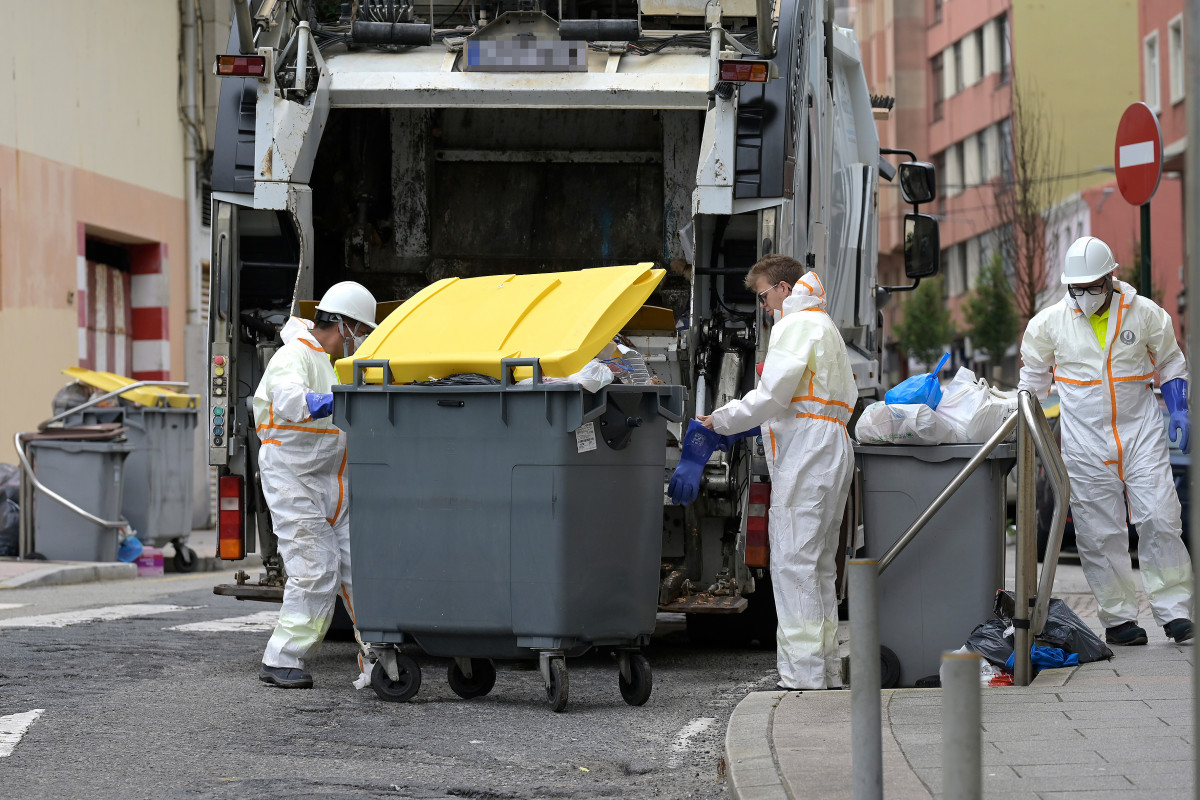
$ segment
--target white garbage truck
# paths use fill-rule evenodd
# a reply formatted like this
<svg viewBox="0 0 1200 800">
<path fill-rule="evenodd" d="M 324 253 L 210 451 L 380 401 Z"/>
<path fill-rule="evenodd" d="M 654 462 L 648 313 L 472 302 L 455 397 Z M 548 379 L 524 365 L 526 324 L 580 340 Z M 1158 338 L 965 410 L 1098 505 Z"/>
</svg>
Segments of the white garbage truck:
<svg viewBox="0 0 1200 800">
<path fill-rule="evenodd" d="M 251 398 L 288 317 L 340 279 L 360 281 L 380 299 L 402 300 L 441 278 L 544 272 L 653 261 L 668 273 L 650 300 L 654 313 L 636 315 L 625 334 L 659 379 L 688 389 L 688 413 L 706 413 L 751 388 L 768 340 L 757 298 L 743 286 L 746 269 L 764 253 L 788 254 L 821 274 L 864 400 L 881 395 L 882 306 L 890 292 L 910 288 L 938 267 L 937 224 L 914 205 L 905 222 L 905 267 L 912 286 L 881 287 L 877 275 L 877 195 L 880 178 L 898 179 L 907 203 L 933 199 L 934 169 L 914 156 L 896 167 L 881 155 L 873 107 L 853 33 L 832 24 L 832 3 L 820 0 L 441 0 L 420 4 L 389 0 L 235 0 L 230 48 L 214 64 L 222 80 L 213 164 L 208 454 L 219 475 L 219 556 L 233 560 L 257 550 L 264 569 L 215 590 L 244 599 L 280 600 L 285 576 L 259 483 Z M 698 500 L 685 508 L 664 501 L 660 610 L 686 613 L 693 635 L 770 639 L 774 615 L 767 568 L 769 481 L 760 442 L 748 438 L 707 464 Z M 667 444 L 668 473 L 679 457 L 680 424 Z M 856 516 L 847 514 L 845 544 L 852 542 Z"/>
</svg>

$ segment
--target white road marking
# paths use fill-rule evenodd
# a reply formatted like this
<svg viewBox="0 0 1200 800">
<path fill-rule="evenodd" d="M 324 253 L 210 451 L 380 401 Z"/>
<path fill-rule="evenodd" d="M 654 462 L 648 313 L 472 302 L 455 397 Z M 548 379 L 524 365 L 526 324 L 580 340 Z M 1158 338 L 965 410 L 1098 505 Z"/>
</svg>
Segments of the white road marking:
<svg viewBox="0 0 1200 800">
<path fill-rule="evenodd" d="M 679 731 L 671 746 L 672 754 L 668 761 L 668 768 L 674 768 L 678 767 L 681 756 L 687 752 L 690 747 L 690 740 L 706 730 L 716 722 L 716 718 L 701 717 L 692 720 Z"/>
<path fill-rule="evenodd" d="M 43 713 L 45 709 L 35 709 L 23 713 L 0 716 L 0 758 L 9 756 L 33 723 Z"/>
<path fill-rule="evenodd" d="M 1120 147 L 1118 159 L 1120 168 L 1154 163 L 1154 141 L 1145 141 Z"/>
<path fill-rule="evenodd" d="M 0 603 L 0 610 L 5 610 L 23 607 L 23 606 L 27 604 L 15 603 Z"/>
<path fill-rule="evenodd" d="M 194 609 L 203 606 L 190 606 L 139 604 L 113 606 L 34 616 L 12 618 L 0 620 L 0 628 L 15 628 L 42 627 L 59 628 L 79 624 L 103 621 L 108 621 L 137 616 L 168 613 L 174 611 Z"/>
<path fill-rule="evenodd" d="M 258 612 L 251 615 L 188 623 L 170 627 L 164 630 L 170 630 L 192 632 L 227 632 L 231 631 L 260 632 L 273 630 L 279 618 L 279 609 Z"/>
</svg>

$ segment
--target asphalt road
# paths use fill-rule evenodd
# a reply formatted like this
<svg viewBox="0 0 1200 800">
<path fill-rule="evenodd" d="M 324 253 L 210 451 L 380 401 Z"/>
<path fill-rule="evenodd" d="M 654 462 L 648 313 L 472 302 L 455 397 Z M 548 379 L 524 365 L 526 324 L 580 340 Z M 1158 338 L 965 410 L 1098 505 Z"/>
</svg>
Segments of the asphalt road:
<svg viewBox="0 0 1200 800">
<path fill-rule="evenodd" d="M 722 758 L 725 727 L 732 709 L 749 691 L 774 687 L 774 650 L 701 648 L 689 643 L 680 617 L 663 614 L 647 655 L 654 673 L 654 692 L 645 707 L 628 707 L 619 696 L 616 661 L 604 652 L 569 660 L 570 702 L 564 714 L 550 712 L 538 671 L 502 663 L 493 693 L 475 700 L 461 700 L 446 684 L 446 660 L 417 656 L 424 675 L 420 692 L 410 703 L 383 703 L 370 688 L 355 690 L 354 643 L 327 641 L 310 666 L 317 685 L 313 690 L 279 690 L 257 680 L 259 659 L 269 633 L 261 615 L 277 607 L 213 596 L 211 586 L 231 580 L 230 574 L 210 573 L 77 586 L 4 591 L 0 602 L 0 798 L 362 798 L 717 798 L 726 797 Z M 235 630 L 199 631 L 194 624 L 252 617 Z M 107 608 L 108 619 L 37 617 Z"/>
</svg>

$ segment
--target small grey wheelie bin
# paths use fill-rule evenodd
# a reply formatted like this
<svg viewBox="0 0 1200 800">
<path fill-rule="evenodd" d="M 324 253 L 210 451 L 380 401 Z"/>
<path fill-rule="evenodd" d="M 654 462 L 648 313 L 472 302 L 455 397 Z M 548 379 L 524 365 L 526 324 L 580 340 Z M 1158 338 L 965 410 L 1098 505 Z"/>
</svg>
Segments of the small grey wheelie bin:
<svg viewBox="0 0 1200 800">
<path fill-rule="evenodd" d="M 502 360 L 500 385 L 392 385 L 387 361 L 354 361 L 354 383 L 335 387 L 335 424 L 347 434 L 355 620 L 363 638 L 379 657 L 372 674 L 373 688 L 383 700 L 408 701 L 421 685 L 418 664 L 394 646 L 413 641 L 431 655 L 455 658 L 449 669 L 450 687 L 463 698 L 488 694 L 496 679 L 492 659 L 539 659 L 552 709 L 566 707 L 568 688 L 565 659 L 599 646 L 617 648 L 622 696 L 637 706 L 649 697 L 652 680 L 648 663 L 638 652 L 655 628 L 660 560 L 666 422 L 682 419 L 684 387 L 661 385 L 609 385 L 592 394 L 575 383 L 542 383 L 538 359 Z M 532 385 L 515 385 L 510 374 L 516 366 L 533 367 Z M 364 384 L 363 370 L 383 368 L 383 384 Z"/>
<path fill-rule="evenodd" d="M 1003 589 L 1006 516 L 1005 478 L 1015 461 L 1015 444 L 1007 443 L 996 448 L 879 577 L 879 637 L 883 652 L 883 687 L 912 687 L 938 675 L 943 651 L 961 648 L 976 625 L 991 617 L 996 590 Z M 893 445 L 856 445 L 855 452 L 863 489 L 865 558 L 880 559 L 982 447 L 981 443 L 933 446 Z"/>
</svg>

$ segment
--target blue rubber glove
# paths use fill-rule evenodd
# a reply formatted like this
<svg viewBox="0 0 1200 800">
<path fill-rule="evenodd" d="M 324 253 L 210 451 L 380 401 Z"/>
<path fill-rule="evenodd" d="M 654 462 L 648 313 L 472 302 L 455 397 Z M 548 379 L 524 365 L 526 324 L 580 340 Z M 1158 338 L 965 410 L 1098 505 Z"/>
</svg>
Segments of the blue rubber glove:
<svg viewBox="0 0 1200 800">
<path fill-rule="evenodd" d="M 311 416 L 316 419 L 332 416 L 333 395 L 330 393 L 317 393 L 311 392 L 306 394 L 306 400 Z"/>
<path fill-rule="evenodd" d="M 1181 378 L 1177 378 L 1162 385 L 1162 395 L 1170 414 L 1168 425 L 1168 435 L 1171 441 L 1178 441 L 1180 449 L 1185 453 L 1189 453 L 1189 445 L 1190 423 L 1187 404 L 1187 381 Z"/>
<path fill-rule="evenodd" d="M 717 449 L 723 452 L 728 452 L 731 448 L 733 443 L 743 438 L 760 436 L 761 432 L 760 427 L 758 426 L 740 433 L 728 435 L 721 435 L 717 447 Z"/>
<path fill-rule="evenodd" d="M 674 504 L 687 505 L 696 499 L 704 466 L 720 442 L 721 436 L 703 425 L 698 419 L 691 419 L 682 446 L 681 459 L 668 484 L 668 495 Z"/>
</svg>

